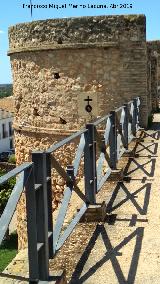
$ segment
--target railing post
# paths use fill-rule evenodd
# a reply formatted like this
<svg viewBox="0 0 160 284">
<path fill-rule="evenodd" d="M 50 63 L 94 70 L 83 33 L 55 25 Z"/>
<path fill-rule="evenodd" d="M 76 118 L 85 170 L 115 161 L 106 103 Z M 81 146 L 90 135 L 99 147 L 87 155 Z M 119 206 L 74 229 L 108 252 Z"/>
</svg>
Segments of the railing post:
<svg viewBox="0 0 160 284">
<path fill-rule="evenodd" d="M 49 247 L 49 258 L 52 259 L 53 257 L 53 224 L 52 207 L 52 192 L 51 175 L 51 155 L 50 153 L 46 153 L 46 168 L 47 174 L 46 172 L 47 178 L 47 188 L 48 206 L 48 229 Z"/>
<path fill-rule="evenodd" d="M 32 165 L 32 167 L 25 169 L 24 174 L 24 182 L 26 198 L 26 210 L 27 224 L 28 244 L 28 252 L 29 272 L 29 283 L 38 283 L 39 277 L 38 253 L 37 248 L 37 240 L 36 211 L 36 202 L 35 191 L 34 170 L 34 165 Z"/>
<path fill-rule="evenodd" d="M 39 276 L 40 280 L 47 281 L 49 278 L 49 252 L 48 231 L 48 207 L 47 186 L 47 182 L 46 157 L 46 153 L 41 151 L 32 153 L 32 160 L 34 164 L 35 168 L 35 183 L 38 184 L 43 185 L 36 191 L 37 211 L 37 240 L 38 254 L 39 272 Z"/>
<path fill-rule="evenodd" d="M 124 133 L 125 145 L 126 150 L 128 150 L 128 131 L 129 117 L 128 104 L 124 104 L 124 110 L 125 114 L 124 121 L 123 129 Z"/>
<path fill-rule="evenodd" d="M 110 117 L 111 125 L 109 137 L 110 153 L 110 165 L 111 169 L 115 170 L 116 169 L 117 157 L 117 134 L 116 119 L 116 115 L 115 111 L 111 111 L 110 113 Z"/>
<path fill-rule="evenodd" d="M 133 113 L 132 128 L 132 132 L 135 137 L 136 137 L 136 133 L 137 127 L 136 129 L 137 121 L 137 116 L 138 112 L 137 107 L 137 99 L 133 99 L 133 107 L 134 105 Z"/>
<path fill-rule="evenodd" d="M 84 158 L 84 166 L 85 186 L 85 193 L 87 201 L 90 204 L 95 204 L 96 202 L 97 184 L 97 180 L 96 161 L 96 149 L 95 130 L 95 125 L 90 123 L 86 125 L 86 129 L 88 130 L 85 134 L 85 139 Z"/>
</svg>

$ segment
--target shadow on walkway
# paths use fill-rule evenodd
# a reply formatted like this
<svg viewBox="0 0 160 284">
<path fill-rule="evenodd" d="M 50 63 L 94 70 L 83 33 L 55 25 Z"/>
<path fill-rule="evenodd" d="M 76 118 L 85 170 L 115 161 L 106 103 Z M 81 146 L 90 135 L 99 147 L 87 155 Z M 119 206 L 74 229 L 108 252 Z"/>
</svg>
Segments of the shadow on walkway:
<svg viewBox="0 0 160 284">
<path fill-rule="evenodd" d="M 133 205 L 137 210 L 140 215 L 146 215 L 149 203 L 150 197 L 151 187 L 151 183 L 148 183 L 144 185 L 132 193 L 130 193 L 130 192 L 125 184 L 121 182 L 122 183 L 118 183 L 107 205 L 107 213 L 111 213 L 112 212 L 116 209 L 120 207 L 126 203 L 126 202 L 131 201 Z M 117 197 L 118 193 L 120 189 L 123 190 L 126 195 L 126 198 L 125 198 L 119 202 L 117 203 L 119 204 L 114 205 L 114 203 Z M 140 206 L 136 200 L 137 196 L 137 194 L 141 192 L 141 191 L 145 191 L 144 198 L 144 203 L 142 207 Z"/>
<path fill-rule="evenodd" d="M 137 158 L 130 158 L 125 168 L 125 178 L 124 182 L 118 182 L 111 196 L 107 205 L 107 213 L 111 215 L 107 216 L 105 224 L 98 224 L 74 271 L 70 283 L 71 284 L 93 283 L 89 280 L 106 262 L 110 261 L 117 278 L 117 283 L 122 284 L 134 284 L 142 245 L 144 233 L 144 227 L 138 227 L 130 234 L 125 237 L 117 246 L 113 247 L 106 230 L 107 225 L 115 225 L 116 222 L 129 222 L 129 227 L 137 226 L 137 222 L 149 222 L 144 216 L 142 220 L 139 215 L 147 215 L 151 192 L 151 187 L 155 172 L 156 160 L 158 149 L 158 141 L 160 137 L 160 123 L 153 123 L 152 127 L 153 133 L 144 132 L 143 139 L 136 144 L 136 149 Z M 130 264 L 128 275 L 125 277 L 117 257 L 121 255 L 120 250 L 134 239 L 132 238 L 136 238 L 136 240 Z M 106 253 L 88 269 L 86 264 L 99 237 L 102 239 L 106 249 Z M 137 210 L 137 214 L 132 214 L 131 219 L 127 216 L 122 217 L 111 213 L 115 210 L 126 204 L 129 200 Z M 129 182 L 133 180 L 137 180 L 138 187 L 135 191 L 133 186 L 131 191 Z M 140 193 L 144 192 L 144 202 L 141 198 L 141 207 L 136 199 Z M 126 196 L 122 200 L 118 200 L 118 193 L 123 191 Z M 141 160 L 144 156 L 145 161 Z M 146 143 L 145 138 L 148 139 Z M 143 151 L 145 154 L 143 157 Z M 128 227 L 127 223 L 126 227 Z"/>
<path fill-rule="evenodd" d="M 27 284 L 29 282 L 29 278 L 21 276 L 11 274 L 5 273 L 1 272 L 3 273 L 0 273 L 0 277 L 7 277 L 5 278 L 15 280 L 22 281 L 26 281 Z"/>
<path fill-rule="evenodd" d="M 132 284 L 134 283 L 140 254 L 142 243 L 144 233 L 144 229 L 145 228 L 141 227 L 138 228 L 129 235 L 123 239 L 124 240 L 117 245 L 118 246 L 113 247 L 111 243 L 105 228 L 104 225 L 97 225 L 96 229 L 93 234 L 79 262 L 78 263 L 74 272 L 71 279 L 70 284 L 79 284 L 83 283 L 89 279 L 93 274 L 95 274 L 98 269 L 108 261 L 111 261 L 112 265 L 118 281 L 118 283 L 123 284 L 127 283 Z M 136 238 L 136 241 L 131 262 L 127 279 L 125 279 L 125 278 L 118 260 L 117 257 L 122 255 L 119 251 L 130 242 L 133 238 Z M 96 241 L 99 236 L 100 234 L 102 238 L 106 249 L 106 252 L 104 256 L 89 269 L 86 273 L 81 276 L 82 272 L 94 246 Z"/>
</svg>

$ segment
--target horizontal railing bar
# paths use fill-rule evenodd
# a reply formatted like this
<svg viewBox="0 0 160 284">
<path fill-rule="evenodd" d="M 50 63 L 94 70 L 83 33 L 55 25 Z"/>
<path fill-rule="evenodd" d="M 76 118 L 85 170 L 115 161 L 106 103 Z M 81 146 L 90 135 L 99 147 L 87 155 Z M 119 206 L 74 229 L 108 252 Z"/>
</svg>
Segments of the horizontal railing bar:
<svg viewBox="0 0 160 284">
<path fill-rule="evenodd" d="M 116 113 L 123 109 L 125 107 L 123 106 L 120 107 L 116 109 L 115 110 Z"/>
<path fill-rule="evenodd" d="M 140 131 L 144 131 L 144 128 L 143 128 L 139 126 L 137 128 L 137 132 Z"/>
<path fill-rule="evenodd" d="M 69 225 L 68 225 L 67 229 L 66 229 L 61 237 L 58 242 L 56 247 L 56 251 L 58 251 L 62 246 L 66 240 L 70 235 L 77 224 L 83 215 L 86 211 L 89 205 L 87 204 L 83 204 L 83 205 L 80 210 L 76 215 Z"/>
<path fill-rule="evenodd" d="M 88 131 L 86 130 L 88 129 L 84 129 L 80 131 L 79 131 L 68 137 L 57 143 L 53 145 L 48 149 L 47 148 L 46 153 L 51 153 L 63 146 L 63 145 L 68 143 L 72 140 L 76 138 L 82 134 Z"/>
<path fill-rule="evenodd" d="M 23 190 L 24 176 L 24 172 L 22 172 L 13 189 L 11 195 L 3 212 L 0 218 L 0 245 L 4 237 L 11 220 L 16 209 L 17 204 L 19 200 Z"/>
<path fill-rule="evenodd" d="M 127 103 L 128 105 L 133 103 L 133 100 L 132 100 Z"/>
<path fill-rule="evenodd" d="M 6 174 L 0 177 L 0 184 L 2 184 L 8 181 L 8 179 L 9 179 L 15 176 L 20 173 L 26 169 L 27 169 L 32 166 L 33 163 L 32 162 L 28 163 L 30 162 L 26 163 L 24 163 L 21 165 L 10 171 Z"/>
<path fill-rule="evenodd" d="M 40 280 L 39 279 L 38 284 L 44 284 L 55 283 L 54 279 L 55 281 L 55 277 L 53 276 L 54 277 L 50 276 L 49 278 L 49 282 L 48 280 L 46 281 Z M 53 282 L 52 280 L 53 278 Z"/>
<path fill-rule="evenodd" d="M 93 123 L 94 126 L 96 126 L 101 123 L 105 120 L 109 118 L 110 116 L 110 114 L 107 115 L 101 118 L 94 122 Z"/>
</svg>

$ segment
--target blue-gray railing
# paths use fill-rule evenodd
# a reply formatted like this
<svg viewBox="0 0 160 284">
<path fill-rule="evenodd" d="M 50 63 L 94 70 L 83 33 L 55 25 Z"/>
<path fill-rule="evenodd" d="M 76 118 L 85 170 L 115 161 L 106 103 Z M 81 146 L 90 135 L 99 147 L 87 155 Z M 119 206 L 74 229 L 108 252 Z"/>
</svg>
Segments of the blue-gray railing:
<svg viewBox="0 0 160 284">
<path fill-rule="evenodd" d="M 116 110 L 94 122 L 86 124 L 86 128 L 55 144 L 46 151 L 37 151 L 32 153 L 32 162 L 22 164 L 0 178 L 0 184 L 4 183 L 13 176 L 17 176 L 17 181 L 2 215 L 0 219 L 0 244 L 1 244 L 13 215 L 23 190 L 25 190 L 26 198 L 27 231 L 28 237 L 29 282 L 34 283 L 40 280 L 48 281 L 49 277 L 49 259 L 53 258 L 56 253 L 62 246 L 77 224 L 87 209 L 90 204 L 96 204 L 96 194 L 102 187 L 112 171 L 116 169 L 117 163 L 121 157 L 128 149 L 128 145 L 136 135 L 137 131 L 140 129 L 139 116 L 140 99 L 136 98 Z M 66 182 L 66 187 L 57 219 L 53 231 L 51 170 L 52 166 Z M 80 141 L 76 153 L 75 159 L 72 165 L 68 165 L 66 170 L 61 166 L 59 161 L 54 157 L 55 151 L 68 143 L 79 137 Z M 61 233 L 65 217 L 72 193 L 74 190 L 83 201 L 83 205 L 74 217 L 66 229 Z M 82 157 L 84 160 L 85 193 L 81 191 L 76 182 L 76 178 Z M 107 165 L 107 170 L 103 174 L 103 168 L 104 160 Z M 100 156 L 97 158 L 97 146 L 100 151 Z M 100 130 L 96 129 L 100 126 Z"/>
</svg>

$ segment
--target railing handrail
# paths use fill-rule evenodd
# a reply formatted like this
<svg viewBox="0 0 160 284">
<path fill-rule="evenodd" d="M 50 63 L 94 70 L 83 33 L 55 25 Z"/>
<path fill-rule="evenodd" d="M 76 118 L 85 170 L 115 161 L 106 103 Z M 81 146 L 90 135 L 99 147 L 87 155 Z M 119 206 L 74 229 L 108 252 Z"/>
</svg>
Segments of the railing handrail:
<svg viewBox="0 0 160 284">
<path fill-rule="evenodd" d="M 83 134 L 87 131 L 87 129 L 83 129 L 73 134 L 57 143 L 52 145 L 51 147 L 46 150 L 46 153 L 51 153 L 55 151 L 64 145 L 70 142 L 76 138 Z"/>
<path fill-rule="evenodd" d="M 9 179 L 19 174 L 25 170 L 26 169 L 27 169 L 32 166 L 33 163 L 31 162 L 26 162 L 24 163 L 19 166 L 18 166 L 12 170 L 0 177 L 0 185 L 1 185 L 8 181 L 8 179 Z"/>
</svg>

